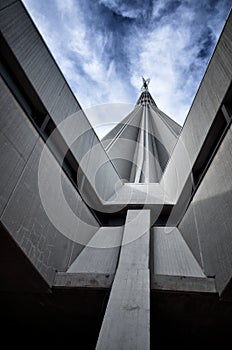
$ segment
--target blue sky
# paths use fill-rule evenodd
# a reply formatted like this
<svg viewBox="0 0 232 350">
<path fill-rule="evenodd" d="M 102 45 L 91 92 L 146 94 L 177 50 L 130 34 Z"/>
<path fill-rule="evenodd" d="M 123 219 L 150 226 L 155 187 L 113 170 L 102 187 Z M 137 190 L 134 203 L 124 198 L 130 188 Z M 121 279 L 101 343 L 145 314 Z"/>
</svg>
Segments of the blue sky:
<svg viewBox="0 0 232 350">
<path fill-rule="evenodd" d="M 140 93 L 141 83 L 141 76 L 152 78 L 149 89 L 159 108 L 182 125 L 186 116 L 229 12 L 232 0 L 91 0 L 22 0 L 25 5 L 72 89 L 83 109 L 107 103 L 124 103 L 135 104 Z M 122 116 L 113 115 L 111 122 L 117 122 Z M 98 122 L 93 119 L 92 123 Z"/>
</svg>

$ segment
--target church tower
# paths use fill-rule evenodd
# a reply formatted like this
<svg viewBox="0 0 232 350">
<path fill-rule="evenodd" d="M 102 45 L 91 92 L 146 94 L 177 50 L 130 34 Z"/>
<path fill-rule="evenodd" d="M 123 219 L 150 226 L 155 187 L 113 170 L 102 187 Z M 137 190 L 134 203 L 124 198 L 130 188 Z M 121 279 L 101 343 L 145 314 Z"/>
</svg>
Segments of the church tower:
<svg viewBox="0 0 232 350">
<path fill-rule="evenodd" d="M 149 78 L 146 80 L 143 78 L 142 92 L 132 112 L 127 116 L 118 124 L 104 137 L 102 141 L 109 156 L 112 160 L 120 176 L 128 182 L 135 183 L 152 183 L 159 182 L 169 159 L 181 130 L 181 126 L 169 117 L 158 108 L 148 89 Z"/>
<path fill-rule="evenodd" d="M 1 0 L 0 5 L 0 151 L 0 313 L 2 343 L 7 342 L 8 347 L 37 348 L 74 348 L 92 350 L 151 350 L 161 343 L 164 348 L 180 347 L 183 343 L 195 349 L 204 344 L 226 348 L 231 344 L 232 296 L 232 153 L 232 13 L 229 16 L 182 128 L 159 109 L 148 89 L 149 79 L 144 79 L 141 93 L 133 110 L 100 141 L 81 107 L 22 3 L 20 0 Z"/>
</svg>

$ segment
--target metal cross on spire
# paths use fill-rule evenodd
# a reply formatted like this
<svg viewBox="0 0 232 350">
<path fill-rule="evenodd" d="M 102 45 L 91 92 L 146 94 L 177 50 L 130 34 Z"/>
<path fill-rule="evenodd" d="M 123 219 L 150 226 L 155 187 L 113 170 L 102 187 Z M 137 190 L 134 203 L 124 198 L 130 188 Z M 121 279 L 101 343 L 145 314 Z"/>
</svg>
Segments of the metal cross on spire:
<svg viewBox="0 0 232 350">
<path fill-rule="evenodd" d="M 150 78 L 146 79 L 143 77 L 142 76 L 143 84 L 141 90 L 143 90 L 147 91 L 148 89 L 148 85 L 150 82 Z"/>
</svg>

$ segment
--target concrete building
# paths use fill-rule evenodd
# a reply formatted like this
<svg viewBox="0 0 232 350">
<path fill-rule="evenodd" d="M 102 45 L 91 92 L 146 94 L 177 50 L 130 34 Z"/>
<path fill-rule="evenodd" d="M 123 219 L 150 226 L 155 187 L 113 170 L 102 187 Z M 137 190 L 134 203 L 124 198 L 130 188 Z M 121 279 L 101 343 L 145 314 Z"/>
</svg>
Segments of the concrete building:
<svg viewBox="0 0 232 350">
<path fill-rule="evenodd" d="M 224 345 L 231 341 L 232 309 L 232 215 L 232 152 L 232 84 L 232 14 L 228 18 L 184 124 L 182 128 L 159 109 L 145 85 L 134 110 L 100 142 L 22 3 L 16 0 L 2 0 L 0 4 L 1 90 L 0 151 L 0 210 L 1 224 L 0 247 L 0 294 L 2 337 L 10 345 L 15 344 L 30 348 L 63 347 L 72 344 L 79 349 L 153 349 L 162 341 L 162 346 L 176 345 L 191 348 L 201 345 Z"/>
</svg>

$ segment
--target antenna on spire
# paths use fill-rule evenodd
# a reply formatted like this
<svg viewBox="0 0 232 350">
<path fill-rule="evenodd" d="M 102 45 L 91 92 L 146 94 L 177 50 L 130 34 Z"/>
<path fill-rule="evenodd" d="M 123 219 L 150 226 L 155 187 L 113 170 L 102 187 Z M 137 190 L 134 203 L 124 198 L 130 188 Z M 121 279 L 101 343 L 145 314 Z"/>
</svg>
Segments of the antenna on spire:
<svg viewBox="0 0 232 350">
<path fill-rule="evenodd" d="M 148 89 L 148 85 L 150 82 L 150 78 L 146 79 L 143 77 L 142 76 L 143 84 L 141 88 L 142 91 L 147 91 Z"/>
</svg>

